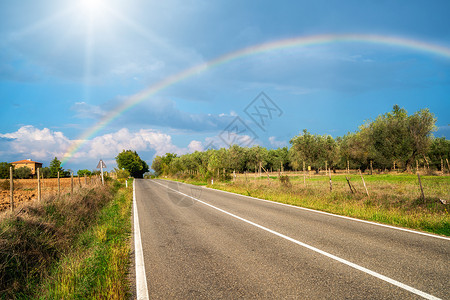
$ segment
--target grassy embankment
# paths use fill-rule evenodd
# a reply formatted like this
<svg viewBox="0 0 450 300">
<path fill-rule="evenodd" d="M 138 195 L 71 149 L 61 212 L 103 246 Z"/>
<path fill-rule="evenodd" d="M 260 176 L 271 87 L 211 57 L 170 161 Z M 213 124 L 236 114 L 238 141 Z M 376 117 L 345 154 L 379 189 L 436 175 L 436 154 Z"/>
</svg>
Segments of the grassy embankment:
<svg viewBox="0 0 450 300">
<path fill-rule="evenodd" d="M 128 290 L 127 276 L 129 263 L 131 226 L 130 219 L 132 198 L 131 189 L 127 190 L 117 182 L 104 187 L 84 188 L 77 191 L 72 195 L 67 194 L 58 199 L 54 196 L 46 198 L 40 203 L 34 202 L 24 206 L 16 214 L 4 213 L 0 219 L 0 265 L 1 269 L 0 284 L 0 298 L 11 299 L 90 299 L 95 298 L 122 299 L 127 296 Z"/>
<path fill-rule="evenodd" d="M 439 199 L 444 199 L 450 202 L 450 176 L 421 176 L 426 201 L 422 200 L 417 176 L 404 174 L 364 176 L 369 194 L 367 197 L 360 175 L 352 174 L 350 182 L 356 190 L 355 194 L 351 192 L 344 175 L 332 175 L 332 189 L 330 193 L 329 176 L 294 176 L 289 178 L 288 182 L 282 183 L 277 177 L 273 177 L 269 180 L 265 177 L 255 178 L 254 176 L 238 177 L 236 181 L 214 181 L 213 185 L 194 178 L 183 178 L 184 182 L 203 185 L 213 188 L 250 196 L 323 211 L 382 223 L 425 231 L 450 236 L 450 225 L 449 206 L 440 203 Z"/>
</svg>

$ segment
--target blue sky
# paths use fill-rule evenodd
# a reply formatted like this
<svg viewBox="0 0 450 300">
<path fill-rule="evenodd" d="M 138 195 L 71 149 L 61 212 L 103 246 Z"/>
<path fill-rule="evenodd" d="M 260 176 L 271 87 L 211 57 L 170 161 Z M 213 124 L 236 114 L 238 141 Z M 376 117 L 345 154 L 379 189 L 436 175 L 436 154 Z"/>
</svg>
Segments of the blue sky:
<svg viewBox="0 0 450 300">
<path fill-rule="evenodd" d="M 177 73 L 239 49 L 278 40 L 322 35 L 351 34 L 387 36 L 407 39 L 450 49 L 450 1 L 230 1 L 178 0 L 156 1 L 133 0 L 35 1 L 22 0 L 0 3 L 0 140 L 0 161 L 11 161 L 29 158 L 48 164 L 54 156 L 61 159 L 75 141 L 83 144 L 64 165 L 65 169 L 94 169 L 101 157 L 110 169 L 115 166 L 114 157 L 124 149 L 134 149 L 150 164 L 153 157 L 168 152 L 185 153 L 203 149 L 208 146 L 221 147 L 232 141 L 245 145 L 257 144 L 271 148 L 289 145 L 289 140 L 305 128 L 314 133 L 340 136 L 356 130 L 362 123 L 390 110 L 397 103 L 411 113 L 427 107 L 438 117 L 436 136 L 450 137 L 450 57 L 412 48 L 378 43 L 356 42 L 340 42 L 276 49 L 236 59 L 178 81 L 145 99 L 84 140 L 80 140 L 86 132 L 132 96 Z M 261 91 L 269 100 L 263 100 L 275 110 L 261 109 Z M 256 105 L 266 117 L 253 116 L 250 110 Z"/>
</svg>

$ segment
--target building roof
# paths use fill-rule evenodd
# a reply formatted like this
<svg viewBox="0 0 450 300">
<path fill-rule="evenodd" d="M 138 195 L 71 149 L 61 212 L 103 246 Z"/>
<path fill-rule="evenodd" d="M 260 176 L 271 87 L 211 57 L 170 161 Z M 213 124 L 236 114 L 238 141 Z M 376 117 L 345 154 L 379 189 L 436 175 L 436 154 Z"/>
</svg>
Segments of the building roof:
<svg viewBox="0 0 450 300">
<path fill-rule="evenodd" d="M 10 163 L 12 164 L 16 164 L 31 163 L 42 164 L 42 163 L 34 161 L 33 161 L 30 159 L 26 159 L 24 160 L 17 161 Z"/>
</svg>

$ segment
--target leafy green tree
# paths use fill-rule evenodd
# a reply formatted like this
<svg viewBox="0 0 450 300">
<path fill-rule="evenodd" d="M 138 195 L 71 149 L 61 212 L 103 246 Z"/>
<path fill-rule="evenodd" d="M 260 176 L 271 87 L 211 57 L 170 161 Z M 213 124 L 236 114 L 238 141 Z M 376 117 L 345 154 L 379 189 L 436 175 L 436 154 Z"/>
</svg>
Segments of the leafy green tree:
<svg viewBox="0 0 450 300">
<path fill-rule="evenodd" d="M 41 170 L 41 176 L 43 176 L 45 178 L 50 178 L 50 168 L 48 167 L 43 167 Z"/>
<path fill-rule="evenodd" d="M 117 179 L 126 179 L 130 177 L 130 173 L 127 170 L 114 168 L 114 172 L 116 173 Z"/>
<path fill-rule="evenodd" d="M 246 154 L 246 166 L 247 170 L 251 171 L 255 171 L 255 167 L 256 167 L 256 171 L 258 171 L 260 162 L 261 162 L 262 166 L 266 168 L 267 166 L 267 162 L 268 154 L 267 149 L 262 147 L 258 145 L 259 146 L 254 146 L 250 148 L 247 148 Z"/>
<path fill-rule="evenodd" d="M 10 178 L 10 168 L 12 165 L 6 162 L 0 162 L 0 179 L 6 179 Z"/>
<path fill-rule="evenodd" d="M 292 146 L 289 152 L 293 168 L 299 169 L 303 167 L 303 163 L 304 161 L 306 166 L 310 166 L 317 171 L 320 168 L 325 168 L 325 162 L 327 162 L 327 166 L 333 166 L 338 161 L 337 152 L 337 145 L 334 139 L 328 135 L 322 135 L 324 136 L 309 133 L 305 128 L 302 134 L 295 137 L 290 140 Z"/>
<path fill-rule="evenodd" d="M 246 155 L 245 148 L 240 147 L 239 145 L 233 144 L 228 150 L 229 166 L 230 170 L 232 170 L 238 172 L 242 172 L 245 170 L 246 162 Z"/>
<path fill-rule="evenodd" d="M 183 167 L 182 162 L 180 158 L 181 157 L 176 157 L 172 159 L 169 165 L 169 169 L 168 173 L 171 174 L 176 174 L 184 170 Z"/>
<path fill-rule="evenodd" d="M 154 171 L 156 176 L 157 176 L 161 175 L 163 170 L 162 167 L 162 163 L 163 161 L 161 156 L 157 156 L 153 159 L 151 167 Z"/>
<path fill-rule="evenodd" d="M 419 157 L 424 157 L 428 152 L 432 144 L 433 140 L 432 132 L 436 130 L 435 124 L 437 119 L 435 117 L 428 109 L 422 109 L 409 117 L 408 122 L 408 128 L 410 136 L 410 140 L 412 151 L 407 161 L 407 165 L 413 164 L 415 159 Z"/>
<path fill-rule="evenodd" d="M 424 109 L 417 112 L 412 116 L 408 116 L 407 111 L 395 104 L 391 112 L 378 116 L 377 119 L 368 125 L 368 129 L 370 132 L 369 146 L 371 155 L 376 162 L 385 168 L 390 168 L 395 161 L 399 167 L 400 166 L 406 169 L 413 163 L 415 159 L 423 157 L 428 152 L 432 139 L 432 133 L 435 129 L 435 124 L 436 120 L 433 114 L 430 113 L 428 109 Z"/>
<path fill-rule="evenodd" d="M 14 177 L 20 179 L 27 179 L 31 177 L 32 176 L 31 169 L 25 166 L 14 170 Z"/>
<path fill-rule="evenodd" d="M 220 162 L 216 154 L 214 153 L 209 157 L 208 164 L 208 171 L 213 172 L 211 173 L 216 174 L 217 172 L 217 168 L 218 170 L 220 166 Z"/>
<path fill-rule="evenodd" d="M 430 164 L 434 167 L 440 170 L 441 168 L 441 159 L 443 160 L 444 166 L 448 167 L 446 159 L 449 160 L 450 158 L 450 141 L 443 137 L 439 138 L 435 138 L 432 142 L 427 156 L 430 158 Z"/>
<path fill-rule="evenodd" d="M 137 178 L 142 178 L 144 173 L 148 172 L 149 170 L 147 163 L 140 158 L 136 151 L 128 150 L 124 150 L 116 156 L 116 161 L 119 169 L 124 169 L 128 171 L 132 177 Z"/>
<path fill-rule="evenodd" d="M 369 125 L 371 138 L 370 140 L 373 148 L 372 153 L 375 161 L 382 165 L 385 168 L 390 168 L 395 161 L 398 167 L 400 162 L 406 162 L 412 149 L 408 137 L 408 116 L 406 110 L 395 104 L 393 111 L 379 116 Z"/>
<path fill-rule="evenodd" d="M 288 170 L 289 168 L 289 156 L 288 147 L 282 147 L 284 148 L 272 149 L 268 150 L 267 161 L 267 168 L 270 169 L 274 170 L 278 170 L 282 167 L 283 170 Z"/>
<path fill-rule="evenodd" d="M 50 176 L 51 178 L 55 178 L 58 176 L 58 172 L 60 172 L 60 177 L 64 177 L 63 171 L 64 171 L 62 167 L 61 166 L 61 162 L 55 157 L 50 163 Z"/>
<path fill-rule="evenodd" d="M 349 163 L 349 167 L 353 169 L 361 168 L 362 170 L 366 169 L 369 165 L 371 160 L 373 159 L 371 142 L 370 137 L 370 130 L 367 125 L 361 125 L 357 133 L 348 133 L 348 134 L 336 139 L 338 146 L 338 151 L 339 155 L 338 166 L 343 169 L 347 169 L 347 160 Z"/>
<path fill-rule="evenodd" d="M 86 169 L 80 169 L 82 170 L 78 170 L 77 173 L 78 176 L 85 176 L 83 175 L 90 176 L 92 174 L 91 171 L 90 171 Z"/>
</svg>

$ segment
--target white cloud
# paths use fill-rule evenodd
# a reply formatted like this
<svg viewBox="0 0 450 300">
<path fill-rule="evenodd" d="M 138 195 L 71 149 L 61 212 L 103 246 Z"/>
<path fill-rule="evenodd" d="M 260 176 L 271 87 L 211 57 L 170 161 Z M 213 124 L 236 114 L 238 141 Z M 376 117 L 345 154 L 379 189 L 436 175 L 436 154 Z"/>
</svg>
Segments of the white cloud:
<svg viewBox="0 0 450 300">
<path fill-rule="evenodd" d="M 222 113 L 217 116 L 221 117 L 235 117 L 239 115 L 234 111 L 232 110 L 231 109 L 230 114 Z M 211 114 L 208 114 L 208 116 L 211 116 Z"/>
<path fill-rule="evenodd" d="M 205 138 L 205 145 L 204 150 L 211 149 L 229 148 L 232 145 L 237 145 L 243 147 L 251 147 L 262 144 L 257 139 L 248 135 L 240 135 L 232 132 L 230 133 L 226 133 L 222 135 L 222 139 L 220 136 L 213 137 L 209 137 Z M 231 137 L 227 140 L 226 139 L 227 137 Z"/>
<path fill-rule="evenodd" d="M 84 102 L 76 102 L 70 109 L 76 112 L 75 117 L 84 119 L 85 118 L 97 119 L 102 117 L 107 113 L 98 106 L 89 104 L 88 104 Z"/>
<path fill-rule="evenodd" d="M 171 136 L 167 134 L 151 129 L 143 129 L 133 132 L 126 128 L 123 128 L 115 132 L 102 135 L 85 142 L 80 151 L 75 153 L 72 160 L 77 162 L 97 160 L 101 158 L 107 161 L 114 161 L 115 156 L 123 150 L 131 150 L 139 152 L 155 152 L 155 155 L 163 155 L 169 152 L 180 154 L 203 150 L 202 142 L 192 140 L 186 148 L 181 148 L 173 144 Z M 1 156 L 11 160 L 15 160 L 27 158 L 48 161 L 55 157 L 62 159 L 69 148 L 77 140 L 71 140 L 65 136 L 62 132 L 57 131 L 53 131 L 47 128 L 39 129 L 31 125 L 21 127 L 17 132 L 0 134 L 0 141 L 2 150 L 0 152 Z"/>
<path fill-rule="evenodd" d="M 0 134 L 0 138 L 7 139 L 1 144 L 4 144 L 3 148 L 2 155 L 8 156 L 8 154 L 13 154 L 23 158 L 42 159 L 50 158 L 56 156 L 61 157 L 72 142 L 61 132 L 57 131 L 52 131 L 47 128 L 41 130 L 30 125 L 21 127 L 17 132 Z"/>
<path fill-rule="evenodd" d="M 199 141 L 194 140 L 189 143 L 188 148 L 189 152 L 202 151 L 204 150 L 202 143 Z"/>
<path fill-rule="evenodd" d="M 271 145 L 277 148 L 279 148 L 287 146 L 287 142 L 285 141 L 277 141 L 275 136 L 272 136 L 268 138 Z"/>
<path fill-rule="evenodd" d="M 141 129 L 136 132 L 130 132 L 127 128 L 123 128 L 115 132 L 96 137 L 90 141 L 86 142 L 84 147 L 86 150 L 77 153 L 77 157 L 87 157 L 91 158 L 106 157 L 114 157 L 123 150 L 144 151 L 155 151 L 157 155 L 163 155 L 169 152 L 180 154 L 186 153 L 188 149 L 180 148 L 172 144 L 172 140 L 170 135 L 151 129 Z"/>
</svg>

